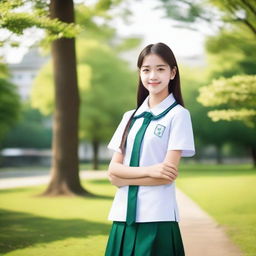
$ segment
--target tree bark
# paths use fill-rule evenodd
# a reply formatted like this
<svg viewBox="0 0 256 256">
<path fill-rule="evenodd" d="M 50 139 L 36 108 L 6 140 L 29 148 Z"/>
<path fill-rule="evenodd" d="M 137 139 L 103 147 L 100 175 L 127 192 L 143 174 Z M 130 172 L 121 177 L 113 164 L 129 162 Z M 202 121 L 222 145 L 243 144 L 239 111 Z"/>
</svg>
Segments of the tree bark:
<svg viewBox="0 0 256 256">
<path fill-rule="evenodd" d="M 216 145 L 216 158 L 217 164 L 222 164 L 223 163 L 222 150 L 222 145 Z"/>
<path fill-rule="evenodd" d="M 52 141 L 53 158 L 51 172 L 51 180 L 49 186 L 43 194 L 48 196 L 69 195 L 88 195 L 89 193 L 81 186 L 79 176 L 78 142 L 78 129 L 79 107 L 79 97 L 76 64 L 75 39 L 62 38 L 54 41 L 52 44 L 52 52 L 54 73 L 55 95 L 55 105 L 53 131 L 53 143 Z M 50 10 L 51 18 L 57 18 L 68 23 L 74 22 L 74 7 L 73 0 L 51 0 L 50 5 Z"/>
<path fill-rule="evenodd" d="M 251 150 L 252 154 L 253 164 L 253 168 L 255 168 L 256 166 L 256 147 L 252 146 Z"/>
<path fill-rule="evenodd" d="M 99 146 L 99 142 L 96 140 L 95 139 L 92 143 L 93 151 L 93 170 L 98 170 L 99 165 L 98 164 L 98 158 Z"/>
</svg>

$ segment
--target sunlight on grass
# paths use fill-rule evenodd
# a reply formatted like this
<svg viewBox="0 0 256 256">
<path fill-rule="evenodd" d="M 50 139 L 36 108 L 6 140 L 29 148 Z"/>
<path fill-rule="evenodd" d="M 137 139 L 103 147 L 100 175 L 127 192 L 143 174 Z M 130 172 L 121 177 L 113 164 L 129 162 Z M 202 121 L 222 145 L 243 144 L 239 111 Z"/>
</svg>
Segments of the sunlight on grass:
<svg viewBox="0 0 256 256">
<path fill-rule="evenodd" d="M 31 187 L 15 189 L 0 190 L 1 217 L 0 252 L 8 256 L 63 256 L 84 255 L 88 256 L 95 255 L 103 255 L 111 223 L 107 219 L 108 213 L 112 203 L 112 199 L 116 189 L 106 180 L 83 180 L 83 186 L 98 197 L 92 198 L 75 197 L 39 198 L 35 196 L 44 190 L 46 186 Z M 193 199 L 222 225 L 235 243 L 244 251 L 246 256 L 255 256 L 256 216 L 256 207 L 255 203 L 256 193 L 256 170 L 252 170 L 249 165 L 229 165 L 181 164 L 179 177 L 176 185 Z"/>
<path fill-rule="evenodd" d="M 0 245 L 1 251 L 5 255 L 20 255 L 24 256 L 35 255 L 76 255 L 81 254 L 88 255 L 103 255 L 111 223 L 107 219 L 108 212 L 112 202 L 112 198 L 114 194 L 115 188 L 109 185 L 108 181 L 105 180 L 83 181 L 83 186 L 100 197 L 92 198 L 73 197 L 69 198 L 62 197 L 56 198 L 39 198 L 35 196 L 44 190 L 45 186 L 5 190 L 0 191 L 1 195 L 1 233 L 0 235 L 1 241 Z"/>
<path fill-rule="evenodd" d="M 224 165 L 226 166 L 218 165 L 209 166 L 205 165 L 194 165 L 181 168 L 180 172 L 180 176 L 176 183 L 178 187 L 195 201 L 219 223 L 223 225 L 229 235 L 236 244 L 244 251 L 246 256 L 255 256 L 256 250 L 255 242 L 256 232 L 256 206 L 255 202 L 256 194 L 256 170 L 254 170 L 248 165 Z"/>
</svg>

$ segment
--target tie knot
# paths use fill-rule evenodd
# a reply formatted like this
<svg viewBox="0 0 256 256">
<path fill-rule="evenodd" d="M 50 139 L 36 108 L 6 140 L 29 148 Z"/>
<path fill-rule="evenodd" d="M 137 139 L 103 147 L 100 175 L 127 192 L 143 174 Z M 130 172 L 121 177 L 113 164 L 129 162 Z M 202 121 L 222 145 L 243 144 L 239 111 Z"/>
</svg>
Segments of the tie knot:
<svg viewBox="0 0 256 256">
<path fill-rule="evenodd" d="M 153 115 L 153 114 L 149 112 L 145 112 L 144 114 L 144 118 L 151 119 L 152 119 Z"/>
</svg>

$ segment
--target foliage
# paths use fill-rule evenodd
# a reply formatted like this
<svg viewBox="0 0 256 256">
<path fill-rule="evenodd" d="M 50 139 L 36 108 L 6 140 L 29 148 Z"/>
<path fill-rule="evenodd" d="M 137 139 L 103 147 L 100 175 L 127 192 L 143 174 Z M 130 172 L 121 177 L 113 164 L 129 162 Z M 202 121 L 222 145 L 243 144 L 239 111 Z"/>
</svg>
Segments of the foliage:
<svg viewBox="0 0 256 256">
<path fill-rule="evenodd" d="M 116 32 L 116 28 L 115 28 L 108 24 L 108 21 L 115 17 L 116 19 L 116 13 L 114 17 L 108 13 L 103 14 L 99 17 L 98 11 L 89 6 L 82 4 L 78 4 L 75 6 L 76 16 L 76 22 L 82 27 L 86 28 L 80 33 L 79 37 L 84 38 L 90 38 L 98 41 L 108 45 L 117 52 L 123 52 L 132 49 L 136 47 L 141 43 L 142 39 L 141 37 L 133 37 L 121 38 Z M 124 7 L 119 8 L 119 12 L 126 8 Z M 126 17 L 122 17 L 123 19 Z"/>
<path fill-rule="evenodd" d="M 7 65 L 5 63 L 1 62 L 1 58 L 0 61 L 0 78 L 7 78 L 9 75 L 9 71 Z"/>
<path fill-rule="evenodd" d="M 233 141 L 234 138 L 229 136 L 233 134 L 233 130 L 229 128 L 234 123 L 230 124 L 223 121 L 218 122 L 214 122 L 207 116 L 207 112 L 211 109 L 208 107 L 203 107 L 196 99 L 199 94 L 199 88 L 209 81 L 207 71 L 205 67 L 188 67 L 180 66 L 180 70 L 182 86 L 182 92 L 184 99 L 185 103 L 185 107 L 189 109 L 193 125 L 193 130 L 195 139 L 196 149 L 197 153 L 195 157 L 198 159 L 204 155 L 205 146 L 210 145 L 214 145 L 216 149 L 221 147 L 229 141 Z"/>
<path fill-rule="evenodd" d="M 75 37 L 80 30 L 79 26 L 72 23 L 68 23 L 62 22 L 57 19 L 51 19 L 48 14 L 49 12 L 49 7 L 47 1 L 34 0 L 30 1 L 24 0 L 2 0 L 0 6 L 0 29 L 6 29 L 11 32 L 18 35 L 22 35 L 25 29 L 36 27 L 47 31 L 49 40 L 53 40 L 64 37 L 69 38 Z M 9 39 L 6 41 L 2 41 L 1 44 L 7 43 Z"/>
<path fill-rule="evenodd" d="M 20 99 L 16 90 L 16 86 L 13 84 L 2 78 L 0 78 L 0 141 L 2 141 L 3 137 L 4 137 L 8 130 L 17 120 L 19 116 Z"/>
<path fill-rule="evenodd" d="M 80 132 L 81 137 L 89 140 L 102 142 L 109 139 L 120 120 L 123 113 L 133 107 L 135 102 L 135 74 L 129 70 L 128 64 L 122 60 L 108 47 L 100 44 L 94 41 L 81 41 L 78 50 L 78 59 L 83 63 L 85 63 L 90 66 L 92 71 L 90 84 L 92 85 L 86 94 L 81 93 L 82 102 L 80 120 L 81 127 Z"/>
<path fill-rule="evenodd" d="M 53 70 L 52 61 L 49 61 L 40 71 L 33 83 L 31 94 L 31 106 L 34 108 L 39 109 L 41 113 L 45 115 L 49 115 L 53 113 L 54 109 L 54 87 Z M 88 89 L 90 85 L 91 69 L 88 65 L 82 64 L 78 64 L 77 73 L 78 71 L 78 81 L 80 93 L 83 92 L 83 93 Z"/>
<path fill-rule="evenodd" d="M 256 134 L 254 130 L 239 121 L 232 121 L 228 122 L 224 120 L 220 120 L 217 122 L 213 122 L 211 118 L 208 116 L 208 112 L 220 107 L 203 106 L 196 100 L 199 95 L 199 88 L 206 84 L 210 84 L 211 80 L 208 75 L 208 71 L 206 67 L 189 67 L 179 66 L 180 70 L 182 87 L 182 92 L 185 103 L 185 107 L 189 109 L 191 116 L 193 125 L 193 129 L 197 154 L 195 156 L 196 159 L 204 158 L 207 155 L 205 147 L 210 145 L 215 147 L 215 151 L 214 155 L 217 161 L 221 162 L 223 155 L 222 155 L 225 144 L 236 150 L 242 150 L 248 156 L 252 156 L 252 151 L 256 144 Z"/>
<path fill-rule="evenodd" d="M 222 30 L 216 35 L 208 37 L 206 41 L 206 45 L 207 55 L 209 64 L 209 70 L 211 78 L 217 78 L 221 76 L 228 77 L 232 77 L 233 75 L 244 74 L 255 74 L 256 70 L 256 51 L 255 38 L 252 34 L 245 30 L 242 30 L 239 26 L 228 30 Z"/>
<path fill-rule="evenodd" d="M 78 58 L 78 78 L 81 104 L 80 115 L 80 138 L 90 140 L 96 139 L 101 142 L 109 139 L 114 129 L 120 120 L 122 113 L 130 108 L 132 104 L 131 102 L 135 102 L 135 83 L 134 74 L 129 69 L 127 64 L 122 60 L 107 46 L 93 40 L 78 40 L 77 44 Z M 33 85 L 31 96 L 31 102 L 32 106 L 38 109 L 44 114 L 49 114 L 53 112 L 54 107 L 53 84 L 53 76 L 50 62 L 41 70 Z"/>
<path fill-rule="evenodd" d="M 209 117 L 214 121 L 223 120 L 240 120 L 244 121 L 247 125 L 252 127 L 255 126 L 256 116 L 256 76 L 240 75 L 242 76 L 234 76 L 231 78 L 222 78 L 214 80 L 212 82 L 210 85 L 199 88 L 200 94 L 198 98 L 197 98 L 199 102 L 205 106 L 219 106 L 224 105 L 226 109 L 211 111 L 208 113 Z"/>
<path fill-rule="evenodd" d="M 39 0 L 2 0 L 0 6 L 0 29 L 6 29 L 13 34 L 22 35 L 26 29 L 33 28 L 41 29 L 45 31 L 46 35 L 40 43 L 45 47 L 55 39 L 64 38 L 72 38 L 77 36 L 78 34 L 91 31 L 98 32 L 98 36 L 102 38 L 102 34 L 106 36 L 107 33 L 113 33 L 106 23 L 107 20 L 111 20 L 112 16 L 109 11 L 111 9 L 118 5 L 123 1 L 119 0 L 99 0 L 89 4 L 75 4 L 76 16 L 76 24 L 63 22 L 57 19 L 53 19 L 49 17 L 49 1 Z M 19 46 L 19 39 L 15 38 L 14 40 L 9 34 L 5 40 L 0 41 L 0 45 L 9 44 L 15 47 Z M 97 25 L 97 19 L 104 21 L 103 24 Z"/>
<path fill-rule="evenodd" d="M 178 1 L 172 0 L 160 0 L 162 6 L 166 11 L 166 15 L 181 23 L 180 24 L 187 28 L 191 28 L 194 29 L 194 24 L 200 20 L 206 21 L 207 23 L 213 22 L 218 23 L 219 26 L 223 28 L 227 24 L 235 25 L 239 24 L 245 29 L 249 31 L 254 35 L 256 35 L 256 2 L 248 0 L 210 0 L 206 1 L 200 0 L 195 1 L 193 0 L 182 0 Z"/>
<path fill-rule="evenodd" d="M 39 111 L 35 109 L 31 109 L 29 105 L 23 103 L 19 120 L 8 132 L 5 137 L 3 141 L 3 147 L 10 148 L 51 148 L 51 134 L 52 136 L 51 128 L 51 124 L 49 118 L 45 117 Z"/>
</svg>

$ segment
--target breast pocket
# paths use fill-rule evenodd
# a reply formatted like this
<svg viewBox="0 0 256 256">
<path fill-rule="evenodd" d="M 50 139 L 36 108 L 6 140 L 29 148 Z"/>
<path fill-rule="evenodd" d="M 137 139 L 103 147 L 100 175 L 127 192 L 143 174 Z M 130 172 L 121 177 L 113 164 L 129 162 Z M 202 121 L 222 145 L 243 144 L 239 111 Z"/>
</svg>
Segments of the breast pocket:
<svg viewBox="0 0 256 256">
<path fill-rule="evenodd" d="M 157 148 L 160 147 L 165 147 L 167 144 L 169 135 L 168 132 L 169 128 L 166 124 L 158 122 L 152 123 L 148 128 L 145 135 L 147 142 Z"/>
<path fill-rule="evenodd" d="M 165 126 L 161 124 L 157 124 L 154 130 L 154 134 L 159 137 L 161 138 L 163 135 L 166 129 L 166 127 Z"/>
</svg>

